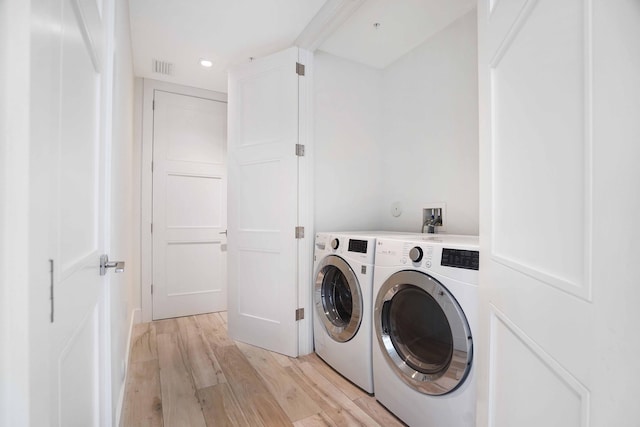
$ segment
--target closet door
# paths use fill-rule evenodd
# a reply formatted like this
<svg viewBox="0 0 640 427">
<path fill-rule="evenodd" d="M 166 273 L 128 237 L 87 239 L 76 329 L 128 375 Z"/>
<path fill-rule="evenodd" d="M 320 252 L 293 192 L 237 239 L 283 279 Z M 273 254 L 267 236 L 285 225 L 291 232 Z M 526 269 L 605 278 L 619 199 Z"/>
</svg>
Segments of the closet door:
<svg viewBox="0 0 640 427">
<path fill-rule="evenodd" d="M 632 213 L 640 210 L 640 200 L 627 191 L 637 192 L 639 147 L 640 77 L 640 7 L 634 1 L 546 0 L 483 1 L 479 3 L 481 226 L 480 310 L 478 426 L 548 426 L 577 427 L 634 424 L 640 415 L 635 396 L 640 392 L 637 380 L 640 372 L 634 360 L 640 349 L 640 341 L 631 338 L 640 317 L 635 306 L 640 296 L 636 266 L 639 258 L 637 220 Z"/>
<path fill-rule="evenodd" d="M 298 326 L 295 313 L 298 306 L 299 268 L 301 244 L 307 241 L 296 237 L 296 227 L 303 225 L 298 222 L 300 205 L 299 190 L 300 181 L 299 168 L 300 157 L 296 154 L 296 146 L 299 142 L 299 79 L 306 78 L 296 73 L 299 52 L 297 48 L 291 48 L 276 54 L 250 62 L 231 71 L 229 77 L 228 113 L 229 117 L 229 164 L 228 258 L 229 296 L 228 315 L 229 335 L 235 339 L 291 356 L 298 356 Z"/>
</svg>

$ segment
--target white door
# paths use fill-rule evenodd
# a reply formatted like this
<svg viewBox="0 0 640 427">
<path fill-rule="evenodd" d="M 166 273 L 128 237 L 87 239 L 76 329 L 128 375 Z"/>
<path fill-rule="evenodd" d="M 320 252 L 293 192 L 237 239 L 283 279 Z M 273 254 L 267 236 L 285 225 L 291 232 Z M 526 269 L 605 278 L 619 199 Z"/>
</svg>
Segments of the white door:
<svg viewBox="0 0 640 427">
<path fill-rule="evenodd" d="M 295 229 L 298 224 L 298 157 L 295 152 L 298 141 L 298 75 L 296 71 L 298 48 L 292 48 L 233 69 L 229 75 L 229 295 L 228 321 L 229 335 L 235 339 L 291 356 L 298 356 L 298 330 L 295 313 L 298 302 L 298 245 Z"/>
<path fill-rule="evenodd" d="M 640 292 L 637 285 L 638 233 L 637 213 L 640 207 L 636 186 L 639 182 L 640 94 L 640 7 L 633 1 L 606 2 L 534 0 L 498 1 L 484 0 L 479 3 L 481 178 L 481 217 L 480 310 L 478 426 L 545 426 L 570 427 L 636 425 L 640 414 L 637 403 L 639 370 L 636 361 L 640 343 L 635 337 L 640 316 L 636 307 Z"/>
<path fill-rule="evenodd" d="M 226 217 L 227 213 L 226 188 L 226 103 L 208 99 L 156 90 L 154 95 L 153 158 L 153 319 L 159 319 L 226 310 L 227 298 L 226 267 Z"/>
<path fill-rule="evenodd" d="M 53 57 L 61 62 L 51 67 L 58 82 L 59 98 L 55 94 L 50 113 L 57 116 L 58 132 L 49 136 L 55 147 L 52 151 L 52 239 L 53 245 L 52 322 L 50 326 L 50 423 L 54 426 L 96 426 L 108 421 L 111 412 L 109 382 L 110 375 L 109 312 L 106 299 L 108 281 L 99 271 L 100 257 L 104 252 L 108 218 L 107 194 L 106 141 L 110 124 L 110 97 L 111 83 L 108 71 L 112 65 L 105 51 L 105 45 L 112 33 L 107 17 L 112 13 L 112 2 L 105 1 L 101 11 L 94 0 L 59 0 L 60 7 L 59 50 Z"/>
</svg>

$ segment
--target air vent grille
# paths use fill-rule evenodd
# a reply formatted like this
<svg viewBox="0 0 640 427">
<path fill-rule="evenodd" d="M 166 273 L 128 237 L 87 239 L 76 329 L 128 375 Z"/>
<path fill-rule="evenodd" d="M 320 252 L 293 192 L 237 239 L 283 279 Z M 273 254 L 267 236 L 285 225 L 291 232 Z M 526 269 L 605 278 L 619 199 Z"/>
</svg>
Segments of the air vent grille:
<svg viewBox="0 0 640 427">
<path fill-rule="evenodd" d="M 154 73 L 157 73 L 171 76 L 172 74 L 173 76 L 173 68 L 174 64 L 169 62 L 155 59 L 153 59 L 152 69 Z"/>
</svg>

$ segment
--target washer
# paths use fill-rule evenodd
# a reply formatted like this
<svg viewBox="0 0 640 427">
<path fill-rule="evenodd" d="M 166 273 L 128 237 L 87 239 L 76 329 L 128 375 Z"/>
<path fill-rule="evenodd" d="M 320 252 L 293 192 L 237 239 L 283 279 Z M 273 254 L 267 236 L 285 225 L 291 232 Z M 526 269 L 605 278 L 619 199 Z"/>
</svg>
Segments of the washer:
<svg viewBox="0 0 640 427">
<path fill-rule="evenodd" d="M 371 357 L 372 343 L 373 276 L 376 242 L 377 237 L 384 235 L 397 237 L 410 235 L 388 232 L 375 231 L 371 232 L 328 232 L 316 234 L 315 240 L 313 297 L 314 301 L 313 319 L 315 352 L 328 364 L 350 381 L 369 393 L 374 392 L 372 361 Z"/>
<path fill-rule="evenodd" d="M 361 234 L 317 233 L 315 242 L 314 274 L 314 339 L 315 351 L 324 361 L 349 380 L 367 392 L 373 394 L 373 380 L 371 354 L 372 340 L 371 315 L 373 276 L 376 236 Z"/>
<path fill-rule="evenodd" d="M 475 399 L 474 337 L 477 331 L 477 292 L 479 261 L 478 236 L 423 235 L 412 237 L 377 239 L 374 277 L 373 350 L 373 369 L 377 400 L 410 426 L 433 427 L 449 426 L 470 427 L 475 425 Z"/>
</svg>

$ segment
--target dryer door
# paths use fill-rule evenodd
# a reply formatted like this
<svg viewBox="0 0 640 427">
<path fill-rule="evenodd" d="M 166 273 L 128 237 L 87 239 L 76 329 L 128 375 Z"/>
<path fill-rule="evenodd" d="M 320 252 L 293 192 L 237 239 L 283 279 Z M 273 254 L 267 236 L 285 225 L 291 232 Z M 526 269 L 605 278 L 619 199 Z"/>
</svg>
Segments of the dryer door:
<svg viewBox="0 0 640 427">
<path fill-rule="evenodd" d="M 463 383 L 471 368 L 473 344 L 469 325 L 461 308 L 455 299 L 441 283 L 424 273 L 409 270 L 395 273 L 384 282 L 376 298 L 374 314 L 376 334 L 381 350 L 390 366 L 403 381 L 419 392 L 430 395 L 442 395 L 453 391 Z"/>
<path fill-rule="evenodd" d="M 337 342 L 346 342 L 353 338 L 357 332 L 361 323 L 363 306 L 361 290 L 356 276 L 348 264 L 340 256 L 328 255 L 318 266 L 315 284 L 314 301 L 318 316 L 329 336 Z"/>
</svg>

